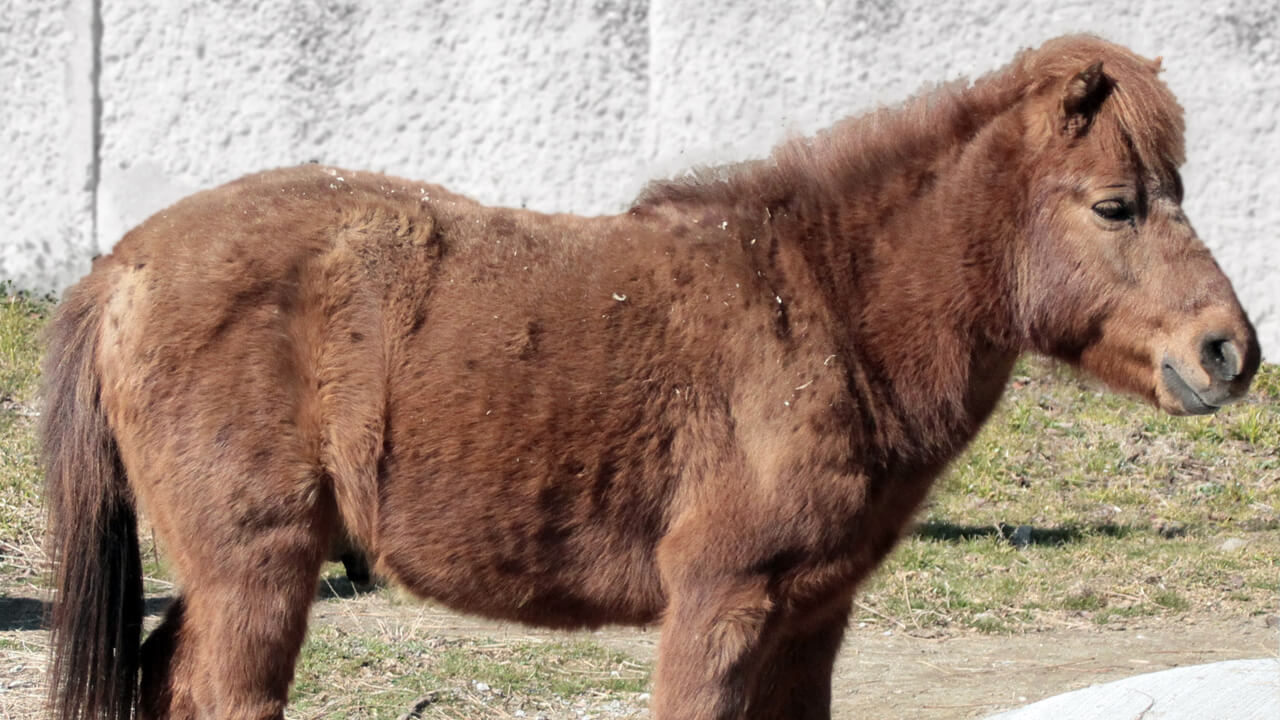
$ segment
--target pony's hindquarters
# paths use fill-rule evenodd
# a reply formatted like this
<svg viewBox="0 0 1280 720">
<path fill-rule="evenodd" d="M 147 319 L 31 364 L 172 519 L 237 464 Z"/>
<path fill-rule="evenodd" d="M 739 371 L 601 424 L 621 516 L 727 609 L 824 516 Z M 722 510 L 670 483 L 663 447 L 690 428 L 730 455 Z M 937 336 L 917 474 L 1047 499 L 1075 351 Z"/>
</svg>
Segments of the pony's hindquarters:
<svg viewBox="0 0 1280 720">
<path fill-rule="evenodd" d="M 149 225 L 124 243 L 99 271 L 111 280 L 104 296 L 99 366 L 102 399 L 130 485 L 178 581 L 180 592 L 161 626 L 142 644 L 139 717 L 181 720 L 208 717 L 262 720 L 281 719 L 320 569 L 338 524 L 334 494 L 323 465 L 314 376 L 310 372 L 299 283 L 248 275 L 188 274 L 180 259 L 144 255 L 138 248 L 150 235 Z"/>
<path fill-rule="evenodd" d="M 91 277 L 69 292 L 48 328 L 44 375 L 44 406 L 41 431 L 46 478 L 45 495 L 49 514 L 48 549 L 53 565 L 54 595 L 51 619 L 53 661 L 49 678 L 50 699 L 55 719 L 78 719 L 127 720 L 132 716 L 139 666 L 139 644 L 143 606 L 142 577 L 134 509 L 115 442 L 101 403 L 101 388 L 95 360 L 102 314 L 98 296 L 99 278 Z"/>
<path fill-rule="evenodd" d="M 155 285 L 136 277 L 143 269 L 110 257 L 66 296 L 49 328 L 42 435 L 50 522 L 47 541 L 55 567 L 50 698 L 56 720 L 129 720 L 134 717 L 191 720 L 201 717 L 271 720 L 282 718 L 295 659 L 305 631 L 306 614 L 335 523 L 334 503 L 297 433 L 290 433 L 292 385 L 266 373 L 256 379 L 240 379 L 246 348 L 270 354 L 279 329 L 248 316 L 225 323 L 232 357 L 206 346 L 182 359 L 192 348 L 174 348 L 175 331 L 147 325 L 158 316 Z M 140 646 L 144 598 L 134 500 L 139 499 L 182 584 L 163 624 Z"/>
<path fill-rule="evenodd" d="M 59 560 L 59 604 L 55 614 L 55 698 L 60 720 L 131 718 L 277 720 L 282 717 L 319 572 L 339 525 L 339 506 L 374 512 L 349 475 L 372 476 L 369 448 L 381 443 L 368 427 L 381 411 L 356 404 L 381 393 L 350 382 L 382 371 L 381 363 L 359 352 L 377 345 L 376 329 L 348 328 L 350 307 L 367 313 L 371 304 L 333 292 L 335 272 L 357 273 L 359 265 L 328 253 L 324 236 L 305 232 L 278 211 L 268 225 L 221 212 L 228 188 L 192 198 L 131 232 L 67 298 L 52 326 L 45 439 L 54 554 Z M 163 622 L 138 648 L 142 598 L 133 503 L 152 528 L 180 589 Z"/>
</svg>

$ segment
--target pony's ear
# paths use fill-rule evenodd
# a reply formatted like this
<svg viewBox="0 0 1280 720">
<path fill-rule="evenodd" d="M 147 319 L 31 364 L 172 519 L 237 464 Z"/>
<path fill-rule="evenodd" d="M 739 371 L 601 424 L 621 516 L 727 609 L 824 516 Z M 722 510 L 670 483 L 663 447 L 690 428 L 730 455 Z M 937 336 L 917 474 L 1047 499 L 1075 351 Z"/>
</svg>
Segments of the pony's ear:
<svg viewBox="0 0 1280 720">
<path fill-rule="evenodd" d="M 1062 100 L 1062 127 L 1065 134 L 1072 136 L 1083 135 L 1087 130 L 1094 116 L 1112 89 L 1112 82 L 1103 72 L 1103 61 L 1097 61 L 1073 77 L 1066 85 Z"/>
</svg>

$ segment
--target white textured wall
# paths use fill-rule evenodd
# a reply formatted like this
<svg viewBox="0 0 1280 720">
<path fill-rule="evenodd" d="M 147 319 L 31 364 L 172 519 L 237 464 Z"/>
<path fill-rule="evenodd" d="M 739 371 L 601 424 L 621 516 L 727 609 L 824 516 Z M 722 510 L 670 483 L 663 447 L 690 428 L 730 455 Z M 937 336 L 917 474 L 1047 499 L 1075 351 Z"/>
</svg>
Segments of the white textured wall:
<svg viewBox="0 0 1280 720">
<path fill-rule="evenodd" d="M 40 0 L 0 0 L 0 281 L 13 281 L 20 287 L 44 290 L 65 285 L 88 269 L 88 259 L 94 251 L 93 192 L 93 53 L 91 9 L 86 2 L 68 2 L 54 7 Z"/>
<path fill-rule="evenodd" d="M 1166 60 L 1166 77 L 1188 112 L 1187 208 L 1200 232 L 1216 252 L 1260 329 L 1269 359 L 1280 351 L 1280 202 L 1280 0 L 1097 2 L 1093 0 L 979 0 L 941 5 L 931 0 L 635 0 L 338 2 L 330 0 L 176 3 L 163 0 L 4 0 L 0 7 L 0 138 L 5 165 L 0 210 L 0 277 L 33 289 L 62 288 L 86 270 L 92 253 L 109 250 L 125 229 L 190 191 L 262 168 L 311 160 L 432 180 L 491 203 L 585 213 L 620 211 L 650 176 L 675 174 L 688 165 L 757 157 L 788 134 L 808 132 L 877 104 L 896 102 L 927 84 L 977 74 L 1006 63 L 1017 50 L 1064 32 L 1091 31 Z"/>
</svg>

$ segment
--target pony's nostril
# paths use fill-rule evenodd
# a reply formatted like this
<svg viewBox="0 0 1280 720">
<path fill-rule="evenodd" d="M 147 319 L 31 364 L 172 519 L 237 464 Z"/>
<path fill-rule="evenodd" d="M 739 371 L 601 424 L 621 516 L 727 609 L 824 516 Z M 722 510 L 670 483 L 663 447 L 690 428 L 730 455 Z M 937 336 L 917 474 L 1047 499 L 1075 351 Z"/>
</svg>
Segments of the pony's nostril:
<svg viewBox="0 0 1280 720">
<path fill-rule="evenodd" d="M 1203 367 L 1214 379 L 1228 383 L 1238 377 L 1242 366 L 1240 354 L 1233 343 L 1226 339 L 1208 339 L 1203 342 L 1201 350 L 1201 362 Z"/>
</svg>

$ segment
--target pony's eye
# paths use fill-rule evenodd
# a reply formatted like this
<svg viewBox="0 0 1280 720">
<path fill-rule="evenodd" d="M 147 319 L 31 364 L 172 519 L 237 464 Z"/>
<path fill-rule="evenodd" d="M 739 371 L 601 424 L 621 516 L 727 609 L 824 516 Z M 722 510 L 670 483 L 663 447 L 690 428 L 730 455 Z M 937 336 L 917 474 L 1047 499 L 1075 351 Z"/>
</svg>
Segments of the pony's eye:
<svg viewBox="0 0 1280 720">
<path fill-rule="evenodd" d="M 1100 217 L 1109 221 L 1117 222 L 1130 220 L 1133 216 L 1133 211 L 1129 204 L 1122 200 L 1111 199 L 1099 202 L 1092 206 L 1093 211 Z"/>
</svg>

